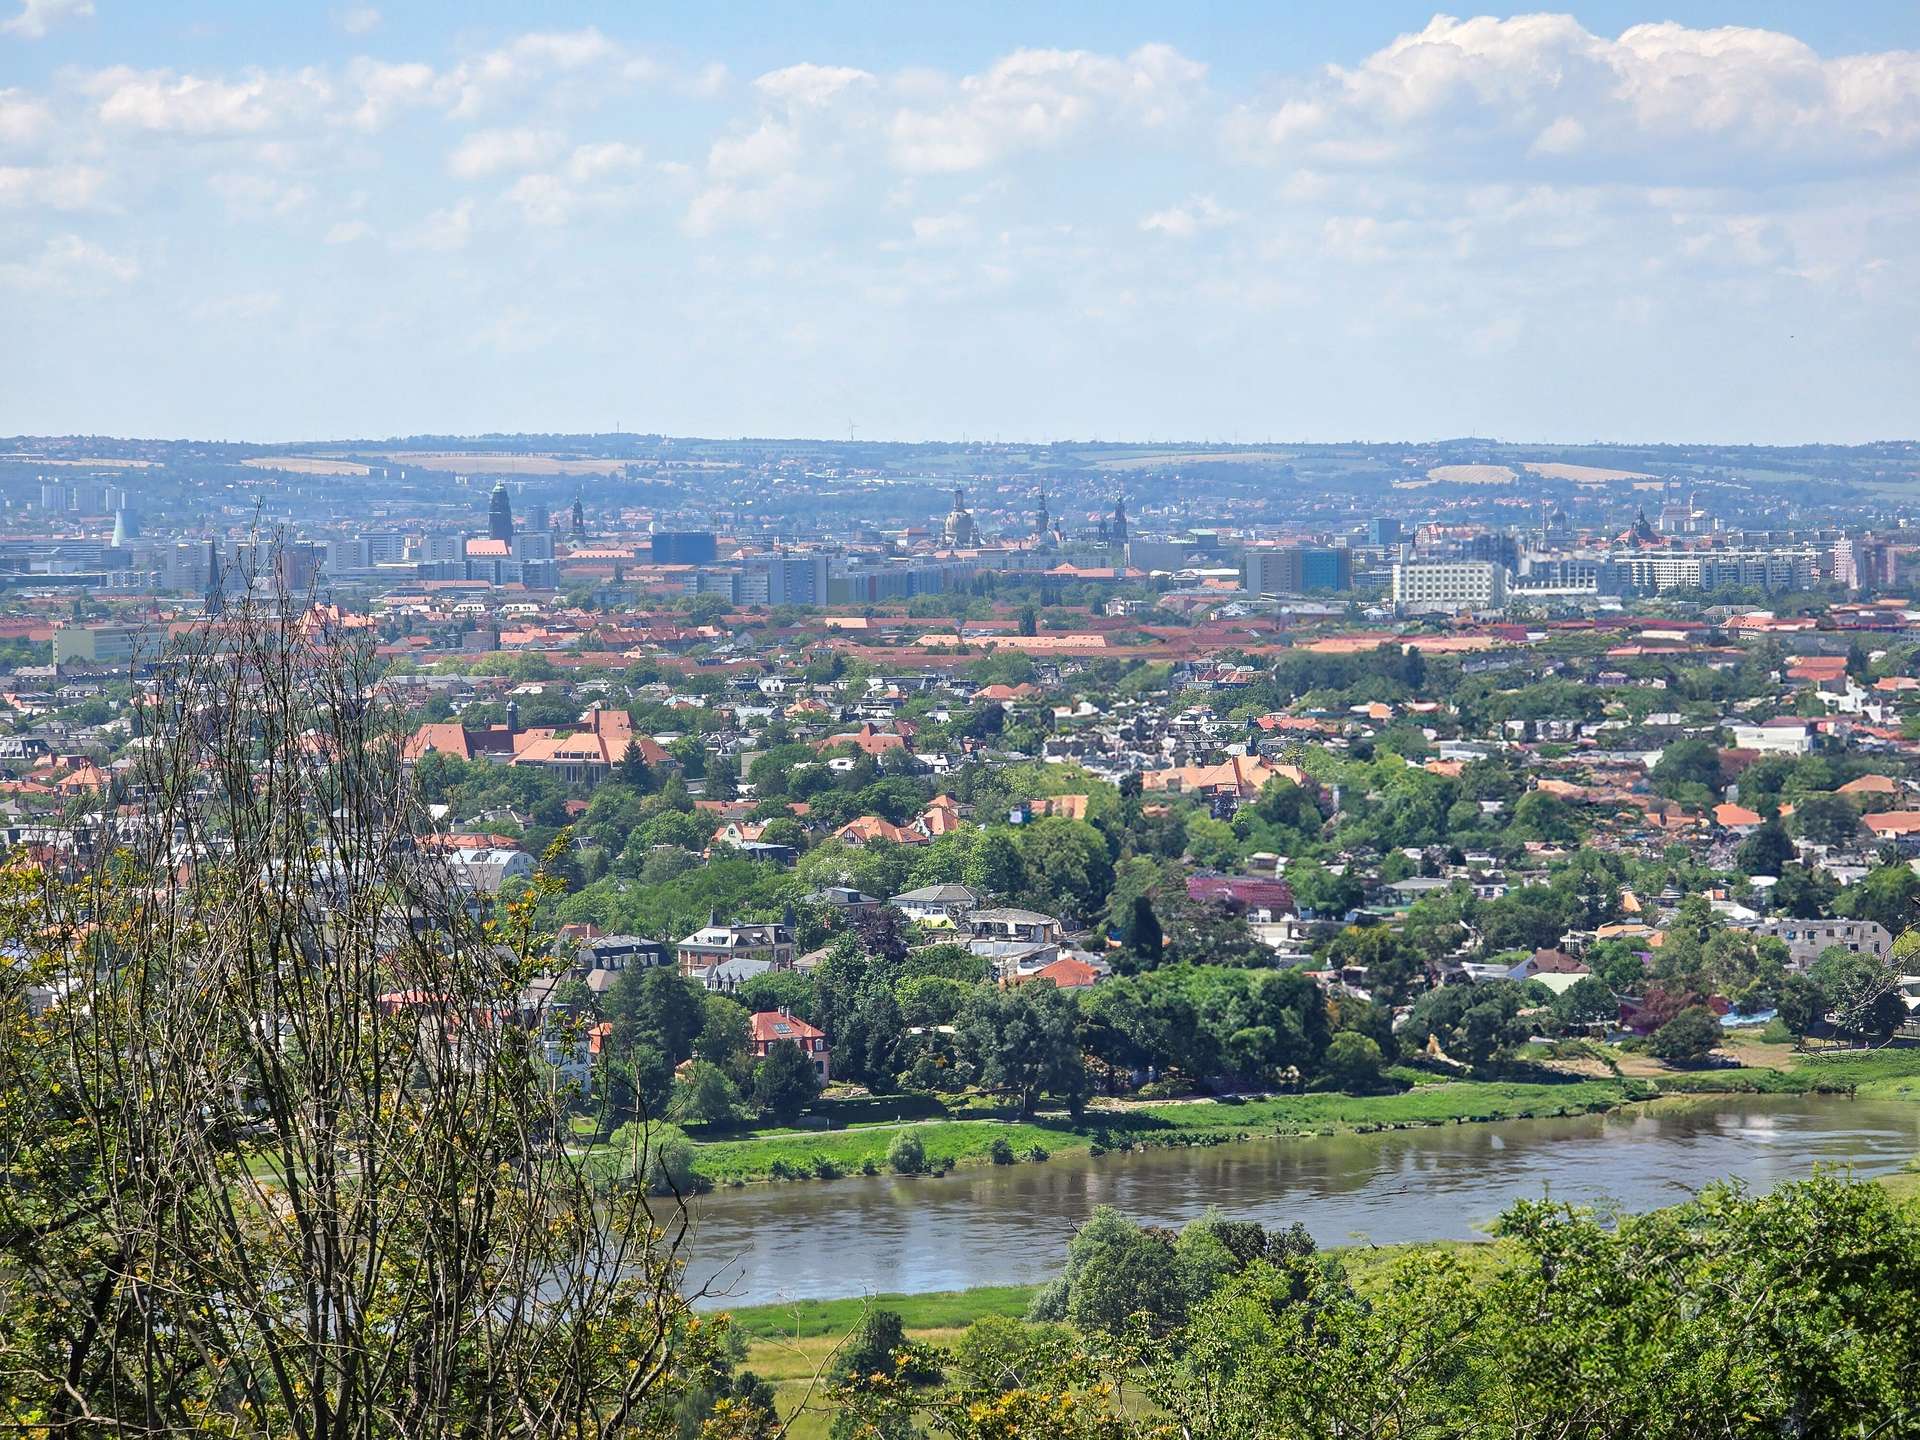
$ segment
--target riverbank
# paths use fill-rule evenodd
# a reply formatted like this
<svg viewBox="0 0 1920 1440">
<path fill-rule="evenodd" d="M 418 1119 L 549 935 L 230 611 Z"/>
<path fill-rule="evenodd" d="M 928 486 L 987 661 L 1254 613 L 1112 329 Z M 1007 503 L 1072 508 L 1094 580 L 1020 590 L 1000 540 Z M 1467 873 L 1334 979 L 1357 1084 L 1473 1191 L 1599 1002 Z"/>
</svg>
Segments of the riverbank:
<svg viewBox="0 0 1920 1440">
<path fill-rule="evenodd" d="M 883 1294 L 865 1298 L 808 1301 L 747 1307 L 730 1312 L 729 1326 L 747 1342 L 743 1365 L 773 1386 L 777 1411 L 788 1424 L 788 1440 L 815 1440 L 828 1434 L 830 1418 L 819 1398 L 820 1380 L 841 1344 L 870 1310 L 883 1309 L 899 1313 L 909 1339 L 937 1347 L 950 1348 L 970 1325 L 986 1317 L 1023 1317 L 1040 1285 L 1011 1285 L 919 1294 Z M 1469 1274 L 1492 1269 L 1500 1241 L 1338 1247 L 1330 1252 L 1340 1258 L 1356 1286 L 1364 1292 L 1385 1282 L 1395 1264 L 1412 1255 L 1445 1251 L 1468 1259 Z"/>
<path fill-rule="evenodd" d="M 975 1165 L 1021 1163 L 1145 1148 L 1220 1144 L 1240 1140 L 1328 1135 L 1430 1126 L 1591 1114 L 1676 1095 L 1856 1093 L 1868 1098 L 1920 1098 L 1920 1050 L 1853 1052 L 1822 1056 L 1799 1055 L 1783 1047 L 1756 1044 L 1736 1051 L 1752 1063 L 1735 1068 L 1621 1076 L 1568 1075 L 1553 1081 L 1430 1080 L 1397 1094 L 1357 1096 L 1337 1092 L 1097 1106 L 1076 1122 L 1063 1113 L 1032 1118 L 913 1118 L 820 1131 L 783 1131 L 695 1141 L 691 1169 L 713 1187 L 889 1173 L 889 1149 L 899 1133 L 909 1129 L 920 1143 L 924 1169 L 935 1173 Z"/>
<path fill-rule="evenodd" d="M 1393 1095 L 1355 1096 L 1337 1092 L 1090 1108 L 1078 1123 L 1063 1114 L 1024 1121 L 983 1119 L 935 1120 L 825 1132 L 793 1133 L 696 1143 L 692 1163 L 696 1175 L 716 1186 L 888 1172 L 888 1151 L 899 1134 L 908 1130 L 919 1140 L 928 1171 L 994 1163 L 999 1141 L 1014 1163 L 1142 1148 L 1219 1144 L 1239 1140 L 1373 1132 L 1379 1130 L 1596 1113 L 1658 1093 L 1642 1081 L 1572 1079 L 1556 1083 L 1454 1081 L 1421 1086 Z"/>
</svg>

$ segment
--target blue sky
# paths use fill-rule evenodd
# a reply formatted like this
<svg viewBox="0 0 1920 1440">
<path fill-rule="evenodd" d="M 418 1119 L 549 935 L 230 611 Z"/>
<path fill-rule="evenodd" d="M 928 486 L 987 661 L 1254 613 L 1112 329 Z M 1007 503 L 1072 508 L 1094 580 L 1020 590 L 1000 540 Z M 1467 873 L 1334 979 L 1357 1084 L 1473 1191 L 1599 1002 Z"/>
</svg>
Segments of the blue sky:
<svg viewBox="0 0 1920 1440">
<path fill-rule="evenodd" d="M 1859 440 L 1920 432 L 1920 3 L 1592 5 L 1572 12 L 1443 16 L 1416 5 L 882 5 L 129 4 L 119 0 L 0 0 L 0 363 L 0 432 L 101 432 L 265 439 L 497 430 L 647 430 L 707 434 L 1130 439 L 1413 438 L 1472 433 L 1520 439 Z"/>
</svg>

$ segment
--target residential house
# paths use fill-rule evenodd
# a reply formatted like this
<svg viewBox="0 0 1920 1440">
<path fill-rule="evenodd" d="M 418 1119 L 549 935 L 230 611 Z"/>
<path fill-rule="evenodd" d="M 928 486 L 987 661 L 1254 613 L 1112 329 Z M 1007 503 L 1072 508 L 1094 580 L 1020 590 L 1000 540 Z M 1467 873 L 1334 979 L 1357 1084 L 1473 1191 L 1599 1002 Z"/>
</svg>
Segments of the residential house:
<svg viewBox="0 0 1920 1440">
<path fill-rule="evenodd" d="M 793 966 L 795 950 L 792 929 L 788 924 L 720 924 L 716 917 L 710 917 L 708 926 L 676 942 L 676 957 L 679 973 L 690 978 L 703 978 L 706 972 L 722 962 L 743 957 L 764 960 L 774 969 L 787 969 Z"/>
<path fill-rule="evenodd" d="M 983 904 L 986 897 L 963 884 L 942 884 L 921 887 L 890 897 L 888 903 L 911 919 L 921 921 L 962 921 Z"/>
<path fill-rule="evenodd" d="M 830 1080 L 830 1043 L 824 1032 L 792 1014 L 789 1008 L 783 1006 L 780 1010 L 759 1012 L 749 1017 L 752 1050 L 755 1058 L 764 1058 L 775 1044 L 795 1043 L 812 1061 L 818 1081 L 824 1085 Z"/>
<path fill-rule="evenodd" d="M 1837 945 L 1851 952 L 1884 959 L 1892 954 L 1893 938 L 1881 924 L 1873 920 L 1776 918 L 1746 927 L 1753 934 L 1780 940 L 1787 947 L 1792 966 L 1803 970 L 1811 966 L 1826 949 Z"/>
</svg>

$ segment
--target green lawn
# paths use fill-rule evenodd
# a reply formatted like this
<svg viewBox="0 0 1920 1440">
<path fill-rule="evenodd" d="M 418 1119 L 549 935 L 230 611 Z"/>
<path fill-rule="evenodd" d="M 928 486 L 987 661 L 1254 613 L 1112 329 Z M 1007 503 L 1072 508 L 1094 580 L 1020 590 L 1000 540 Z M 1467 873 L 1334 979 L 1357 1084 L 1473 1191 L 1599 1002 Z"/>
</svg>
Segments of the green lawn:
<svg viewBox="0 0 1920 1440">
<path fill-rule="evenodd" d="M 994 1140 L 1004 1139 L 1023 1160 L 1037 1148 L 1051 1155 L 1134 1146 L 1208 1144 L 1246 1138 L 1311 1135 L 1390 1128 L 1588 1113 L 1615 1107 L 1629 1097 L 1620 1081 L 1580 1080 L 1563 1083 L 1459 1082 L 1424 1086 L 1393 1096 L 1352 1096 L 1336 1093 L 1280 1096 L 1247 1100 L 1210 1100 L 1090 1110 L 1077 1125 L 1061 1114 L 1024 1122 L 992 1120 L 935 1120 L 912 1125 L 930 1168 L 987 1163 Z M 824 1165 L 829 1173 L 854 1174 L 869 1166 L 884 1172 L 888 1147 L 903 1126 L 740 1138 L 697 1144 L 694 1163 L 697 1173 L 717 1185 L 813 1175 Z"/>
</svg>

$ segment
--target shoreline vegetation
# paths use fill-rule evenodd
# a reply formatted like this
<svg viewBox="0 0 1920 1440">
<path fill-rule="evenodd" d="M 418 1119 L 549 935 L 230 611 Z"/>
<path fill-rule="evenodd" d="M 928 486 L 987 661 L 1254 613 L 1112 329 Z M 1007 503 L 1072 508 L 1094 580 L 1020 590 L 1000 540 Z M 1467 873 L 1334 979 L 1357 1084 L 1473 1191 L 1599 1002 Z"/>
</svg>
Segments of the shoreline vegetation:
<svg viewBox="0 0 1920 1440">
<path fill-rule="evenodd" d="M 1150 1133 L 1146 1144 L 1207 1144 L 1216 1133 L 1303 1137 L 1389 1128 L 1604 1111 L 1640 1104 L 1675 1103 L 1738 1094 L 1843 1094 L 1870 1099 L 1920 1101 L 1920 1049 L 1764 1056 L 1756 1046 L 1749 1067 L 1662 1076 L 1656 1089 L 1643 1077 L 1536 1084 L 1461 1081 L 1420 1087 L 1392 1096 L 1306 1095 L 1235 1105 L 1201 1102 L 1223 1117 Z M 739 1307 L 720 1312 L 742 1349 L 743 1363 L 771 1386 L 774 1406 L 796 1440 L 828 1435 L 827 1415 L 820 1407 L 820 1378 L 871 1313 L 884 1310 L 900 1316 L 906 1341 L 941 1349 L 953 1347 L 977 1321 L 1024 1319 L 1044 1284 L 1014 1284 L 959 1290 L 801 1300 Z M 1386 1287 L 1407 1261 L 1427 1257 L 1452 1266 L 1475 1283 L 1498 1272 L 1515 1242 L 1492 1238 L 1328 1247 L 1324 1254 L 1337 1261 L 1362 1296 Z M 1910 1210 L 1920 1202 L 1920 1156 L 1906 1169 L 1875 1181 L 1896 1205 Z M 1265 1129 L 1225 1116 L 1264 1105 Z M 971 1126 L 1004 1131 L 986 1120 L 921 1124 L 920 1129 Z M 966 1149 L 928 1143 L 927 1152 L 951 1154 L 967 1164 Z M 784 1136 L 761 1142 L 863 1138 L 844 1135 Z M 1202 1110 L 1201 1104 L 1142 1107 L 1154 1113 Z M 1055 1153 L 1073 1153 L 1069 1134 L 1055 1133 Z M 878 1130 L 881 1151 L 896 1128 Z M 1089 1112 L 1088 1124 L 1096 1129 L 1103 1112 Z M 1398 1102 L 1397 1112 L 1383 1111 L 1380 1102 Z"/>
<path fill-rule="evenodd" d="M 689 1169 L 702 1185 L 713 1187 L 905 1173 L 945 1174 L 952 1169 L 1161 1147 L 1204 1146 L 1260 1139 L 1308 1138 L 1435 1126 L 1597 1114 L 1675 1097 L 1756 1094 L 1866 1094 L 1883 1098 L 1920 1098 L 1920 1049 L 1767 1056 L 1743 1067 L 1637 1075 L 1514 1080 L 1444 1079 L 1421 1073 L 1418 1083 L 1399 1093 L 1361 1096 L 1333 1092 L 1101 1105 L 1089 1108 L 1077 1122 L 1063 1112 L 1023 1120 L 995 1111 L 948 1110 L 930 1097 L 902 1097 L 898 1103 L 868 1103 L 844 1127 L 693 1138 Z M 910 1169 L 899 1166 L 896 1140 L 905 1133 L 917 1140 L 918 1159 Z"/>
</svg>

